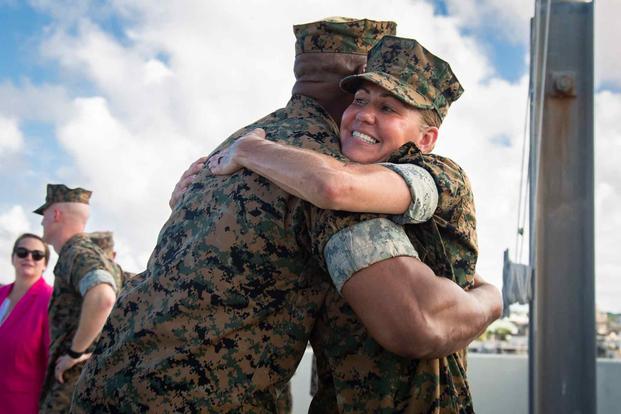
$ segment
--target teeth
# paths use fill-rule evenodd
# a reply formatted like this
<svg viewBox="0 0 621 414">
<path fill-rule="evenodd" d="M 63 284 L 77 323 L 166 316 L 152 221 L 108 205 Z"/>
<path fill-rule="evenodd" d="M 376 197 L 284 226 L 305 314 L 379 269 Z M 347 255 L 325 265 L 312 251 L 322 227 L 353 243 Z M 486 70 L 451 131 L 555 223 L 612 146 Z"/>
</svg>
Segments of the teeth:
<svg viewBox="0 0 621 414">
<path fill-rule="evenodd" d="M 379 141 L 370 136 L 367 135 L 358 131 L 353 131 L 352 136 L 353 136 L 368 144 L 375 144 L 379 142 Z"/>
</svg>

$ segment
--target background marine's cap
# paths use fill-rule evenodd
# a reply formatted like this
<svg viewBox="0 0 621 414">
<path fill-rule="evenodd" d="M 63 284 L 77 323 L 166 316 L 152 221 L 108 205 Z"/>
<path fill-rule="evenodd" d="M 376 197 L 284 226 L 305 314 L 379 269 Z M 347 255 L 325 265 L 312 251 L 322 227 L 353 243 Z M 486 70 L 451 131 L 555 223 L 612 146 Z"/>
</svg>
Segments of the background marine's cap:
<svg viewBox="0 0 621 414">
<path fill-rule="evenodd" d="M 92 192 L 79 187 L 72 189 L 62 184 L 47 184 L 47 194 L 45 203 L 34 211 L 34 213 L 42 215 L 46 209 L 54 203 L 63 202 L 74 202 L 86 204 L 88 205 Z"/>
<path fill-rule="evenodd" d="M 396 31 L 396 23 L 389 21 L 376 21 L 365 19 L 356 19 L 341 17 L 331 17 L 320 21 L 293 26 L 296 41 L 295 50 L 297 55 L 305 53 L 332 53 L 365 54 L 385 35 L 394 35 Z"/>
<path fill-rule="evenodd" d="M 114 252 L 114 246 L 113 233 L 110 231 L 98 231 L 94 232 L 88 233 L 88 236 L 93 242 L 95 244 L 103 250 L 105 254 L 112 255 Z"/>
<path fill-rule="evenodd" d="M 369 53 L 365 73 L 346 77 L 341 82 L 341 88 L 353 94 L 364 80 L 377 84 L 405 103 L 419 109 L 434 109 L 443 121 L 451 104 L 461 96 L 463 89 L 447 62 L 434 55 L 419 44 L 416 40 L 391 36 L 386 36 L 375 45 Z"/>
</svg>

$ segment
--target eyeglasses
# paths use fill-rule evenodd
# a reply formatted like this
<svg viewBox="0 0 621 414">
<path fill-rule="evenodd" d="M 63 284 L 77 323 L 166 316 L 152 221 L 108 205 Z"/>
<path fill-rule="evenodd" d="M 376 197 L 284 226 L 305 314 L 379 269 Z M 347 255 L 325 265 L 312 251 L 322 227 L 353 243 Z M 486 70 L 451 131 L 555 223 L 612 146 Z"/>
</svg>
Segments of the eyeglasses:
<svg viewBox="0 0 621 414">
<path fill-rule="evenodd" d="M 38 250 L 29 250 L 23 247 L 19 247 L 15 249 L 14 253 L 20 258 L 25 258 L 30 254 L 32 258 L 34 261 L 38 261 L 42 260 L 45 256 L 45 252 Z"/>
</svg>

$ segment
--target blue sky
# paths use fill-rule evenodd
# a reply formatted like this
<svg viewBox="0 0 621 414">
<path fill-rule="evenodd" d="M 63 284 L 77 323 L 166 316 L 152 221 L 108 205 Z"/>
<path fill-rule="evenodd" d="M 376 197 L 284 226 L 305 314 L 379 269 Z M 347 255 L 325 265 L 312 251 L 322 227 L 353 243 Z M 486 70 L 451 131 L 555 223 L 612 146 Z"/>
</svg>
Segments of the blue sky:
<svg viewBox="0 0 621 414">
<path fill-rule="evenodd" d="M 93 189 L 93 215 L 88 230 L 114 230 L 121 265 L 136 272 L 145 265 L 158 231 L 168 214 L 167 199 L 181 172 L 197 157 L 207 153 L 232 131 L 286 103 L 292 83 L 293 40 L 291 25 L 336 15 L 396 20 L 400 36 L 414 37 L 437 54 L 448 60 L 467 90 L 443 125 L 438 152 L 453 158 L 465 168 L 472 180 L 477 202 L 481 253 L 479 271 L 500 286 L 502 250 L 514 246 L 527 79 L 528 21 L 534 8 L 532 1 L 496 0 L 393 1 L 388 3 L 357 0 L 300 2 L 272 1 L 268 9 L 262 1 L 203 2 L 190 0 L 161 4 L 140 0 L 106 2 L 33 0 L 23 2 L 0 0 L 0 153 L 0 249 L 8 252 L 15 237 L 22 231 L 40 231 L 38 218 L 29 212 L 43 201 L 46 182 L 60 182 Z M 598 152 L 597 188 L 598 300 L 605 308 L 621 311 L 617 298 L 621 287 L 614 277 L 614 252 L 607 247 L 621 228 L 621 217 L 603 206 L 619 204 L 619 168 L 604 155 L 619 150 L 620 132 L 615 120 L 621 118 L 621 65 L 606 45 L 609 39 L 618 38 L 612 17 L 621 11 L 615 0 L 600 0 L 596 23 L 597 106 Z M 8 260 L 0 259 L 1 282 L 7 282 L 12 272 Z M 49 268 L 45 277 L 52 279 Z"/>
</svg>

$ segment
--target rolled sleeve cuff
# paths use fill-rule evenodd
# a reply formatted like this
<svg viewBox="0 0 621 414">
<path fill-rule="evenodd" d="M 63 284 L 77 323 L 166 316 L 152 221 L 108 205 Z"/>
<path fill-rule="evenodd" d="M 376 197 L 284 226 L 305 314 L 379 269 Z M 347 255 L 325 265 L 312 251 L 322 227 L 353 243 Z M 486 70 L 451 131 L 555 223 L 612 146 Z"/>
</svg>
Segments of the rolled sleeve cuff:
<svg viewBox="0 0 621 414">
<path fill-rule="evenodd" d="M 391 216 L 391 219 L 398 224 L 412 224 L 421 223 L 429 220 L 433 215 L 437 207 L 438 201 L 438 191 L 434 180 L 430 173 L 422 167 L 412 164 L 405 164 L 383 163 L 381 165 L 397 173 L 404 179 L 410 190 L 412 201 L 407 211 L 402 214 Z"/>
<path fill-rule="evenodd" d="M 324 249 L 324 256 L 329 273 L 335 286 L 340 293 L 345 282 L 356 272 L 380 261 L 394 257 L 403 256 L 419 257 L 417 252 L 408 238 L 402 227 L 385 218 L 377 218 L 356 224 L 339 231 L 330 238 Z"/>
<path fill-rule="evenodd" d="M 117 287 L 116 282 L 114 278 L 108 271 L 100 269 L 96 269 L 89 272 L 80 280 L 79 285 L 80 294 L 83 296 L 88 292 L 88 290 L 97 285 L 104 283 L 109 285 L 113 288 L 116 293 Z"/>
</svg>

